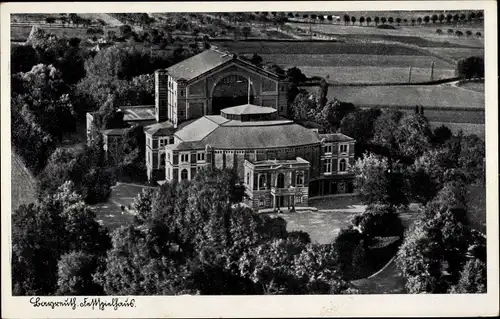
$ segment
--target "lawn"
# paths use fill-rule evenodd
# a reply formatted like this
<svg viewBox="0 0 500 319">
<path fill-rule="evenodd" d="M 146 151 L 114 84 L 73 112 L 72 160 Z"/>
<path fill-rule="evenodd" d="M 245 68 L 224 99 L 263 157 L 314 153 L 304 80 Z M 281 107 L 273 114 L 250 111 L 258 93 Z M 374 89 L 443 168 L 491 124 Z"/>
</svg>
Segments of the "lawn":
<svg viewBox="0 0 500 319">
<path fill-rule="evenodd" d="M 485 86 L 484 82 L 467 82 L 459 85 L 459 87 L 465 89 L 470 90 L 484 94 L 485 90 Z"/>
<path fill-rule="evenodd" d="M 22 204 L 26 204 L 35 203 L 37 196 L 37 180 L 33 175 L 25 166 L 23 162 L 19 156 L 12 151 L 11 156 L 11 206 L 13 211 Z"/>
<path fill-rule="evenodd" d="M 135 198 L 143 189 L 148 188 L 147 186 L 124 183 L 117 183 L 112 189 L 109 199 L 104 203 L 97 204 L 92 206 L 93 210 L 95 211 L 98 222 L 105 226 L 110 230 L 113 230 L 122 226 L 130 225 L 133 221 L 134 215 L 127 210 L 131 208 Z M 126 208 L 122 214 L 121 205 Z"/>
<path fill-rule="evenodd" d="M 353 216 L 364 211 L 365 207 L 357 197 L 327 197 L 329 198 L 313 199 L 309 200 L 309 206 L 318 208 L 318 211 L 302 211 L 293 213 L 275 214 L 270 214 L 270 216 L 279 216 L 284 218 L 287 222 L 287 231 L 303 231 L 309 234 L 312 242 L 320 244 L 327 244 L 332 242 L 336 237 L 342 228 L 348 227 Z M 416 216 L 416 206 L 410 206 L 412 211 L 401 216 L 406 227 Z"/>
</svg>

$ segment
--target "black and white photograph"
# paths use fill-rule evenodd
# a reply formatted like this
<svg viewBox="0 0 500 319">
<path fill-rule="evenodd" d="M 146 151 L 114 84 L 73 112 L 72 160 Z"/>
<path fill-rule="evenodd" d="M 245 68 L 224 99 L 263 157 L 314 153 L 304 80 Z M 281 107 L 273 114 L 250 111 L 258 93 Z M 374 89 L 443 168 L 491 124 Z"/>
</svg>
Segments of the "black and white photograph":
<svg viewBox="0 0 500 319">
<path fill-rule="evenodd" d="M 97 3 L 51 3 L 17 7 L 12 3 L 2 4 L 2 168 L 2 208 L 2 297 L 8 296 L 17 306 L 1 317 L 21 319 L 23 309 L 32 317 L 138 317 L 158 306 L 155 316 L 227 316 L 231 295 L 258 307 L 259 301 L 286 295 L 294 299 L 274 299 L 270 316 L 302 316 L 302 312 L 291 312 L 318 297 L 323 302 L 309 316 L 338 316 L 349 307 L 349 315 L 372 314 L 361 306 L 377 296 L 384 298 L 383 307 L 412 297 L 447 298 L 449 312 L 468 306 L 479 315 L 498 314 L 498 245 L 498 220 L 498 94 L 496 42 L 496 2 L 421 2 L 405 9 L 406 1 L 346 3 L 315 2 L 193 3 L 104 3 L 101 9 Z M 404 314 L 422 314 L 415 302 Z M 143 302 L 143 297 L 167 298 L 168 306 L 159 299 Z M 185 312 L 172 308 L 181 299 Z M 377 313 L 394 314 L 392 309 L 377 309 Z M 265 317 L 268 303 L 258 312 Z"/>
</svg>

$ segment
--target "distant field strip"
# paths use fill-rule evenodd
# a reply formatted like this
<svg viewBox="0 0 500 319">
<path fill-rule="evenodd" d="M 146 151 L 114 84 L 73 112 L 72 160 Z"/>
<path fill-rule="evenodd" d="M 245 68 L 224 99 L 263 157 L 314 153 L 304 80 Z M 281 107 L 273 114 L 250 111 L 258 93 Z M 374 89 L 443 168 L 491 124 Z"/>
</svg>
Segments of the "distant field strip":
<svg viewBox="0 0 500 319">
<path fill-rule="evenodd" d="M 265 62 L 272 62 L 287 67 L 298 66 L 322 66 L 331 67 L 362 66 L 407 67 L 411 66 L 415 68 L 430 68 L 433 61 L 435 69 L 453 69 L 453 66 L 442 60 L 429 56 L 415 55 L 417 56 L 405 55 L 378 55 L 372 54 L 368 55 L 352 54 L 289 54 L 285 55 L 281 54 L 262 54 L 261 56 Z"/>
<path fill-rule="evenodd" d="M 304 66 L 297 66 L 306 76 L 310 77 L 314 76 L 327 77 L 330 83 L 409 83 L 409 68 L 376 66 L 336 67 Z M 427 82 L 431 80 L 431 69 L 430 68 L 412 68 L 411 79 L 411 83 Z M 445 79 L 454 77 L 454 71 L 450 69 L 434 69 L 433 80 Z"/>
<path fill-rule="evenodd" d="M 444 122 L 430 121 L 429 123 L 431 128 L 434 129 L 442 125 L 444 125 L 450 129 L 452 133 L 457 134 L 461 130 L 466 135 L 474 134 L 484 139 L 485 137 L 485 124 L 466 123 L 454 122 Z"/>
<path fill-rule="evenodd" d="M 471 56 L 479 56 L 484 57 L 484 49 L 462 48 L 428 48 L 429 51 L 435 54 L 440 56 L 444 56 L 450 58 L 454 60 L 457 60 Z"/>
<path fill-rule="evenodd" d="M 349 54 L 372 55 L 398 55 L 421 56 L 426 54 L 420 50 L 415 49 L 408 47 L 391 44 L 377 43 L 362 43 L 324 42 L 288 42 L 278 41 L 268 42 L 264 41 L 246 42 L 241 41 L 239 42 L 221 42 L 213 41 L 213 44 L 239 54 L 247 54 L 256 53 L 260 55 L 269 54 Z"/>
<path fill-rule="evenodd" d="M 29 170 L 25 166 L 22 160 L 12 151 L 11 160 L 11 198 L 12 202 L 11 204 L 12 210 L 15 210 L 19 205 L 32 203 L 36 201 L 37 187 L 37 183 L 35 178 Z"/>
<path fill-rule="evenodd" d="M 328 92 L 328 99 L 336 98 L 340 100 L 353 103 L 358 106 L 382 105 L 391 106 L 412 106 L 419 105 L 432 107 L 451 108 L 467 108 L 476 109 L 484 111 L 485 101 L 484 94 L 448 86 L 361 86 L 357 87 L 339 86 L 330 86 Z M 318 88 L 307 88 L 316 92 Z"/>
</svg>

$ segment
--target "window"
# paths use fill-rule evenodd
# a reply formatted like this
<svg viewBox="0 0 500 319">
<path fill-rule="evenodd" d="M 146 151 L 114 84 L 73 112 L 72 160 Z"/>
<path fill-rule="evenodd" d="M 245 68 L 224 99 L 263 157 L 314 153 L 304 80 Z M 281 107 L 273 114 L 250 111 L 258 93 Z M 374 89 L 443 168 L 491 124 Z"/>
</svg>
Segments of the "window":
<svg viewBox="0 0 500 319">
<path fill-rule="evenodd" d="M 301 196 L 297 196 L 295 200 L 296 205 L 297 204 L 300 204 L 302 199 L 302 197 Z"/>
<path fill-rule="evenodd" d="M 166 163 L 165 158 L 165 153 L 163 153 L 162 155 L 161 153 L 160 160 L 160 165 L 162 168 L 165 164 Z"/>
<path fill-rule="evenodd" d="M 341 159 L 339 162 L 339 171 L 341 172 L 345 172 L 347 167 L 345 166 L 347 166 L 346 161 L 345 159 Z"/>
<path fill-rule="evenodd" d="M 184 96 L 184 90 L 181 90 L 180 93 L 181 96 Z"/>
<path fill-rule="evenodd" d="M 247 171 L 246 178 L 246 184 L 249 185 L 250 185 L 250 175 Z"/>
<path fill-rule="evenodd" d="M 324 151 L 325 155 L 327 153 L 332 153 L 332 145 L 330 144 L 328 144 L 324 146 Z"/>
<path fill-rule="evenodd" d="M 264 174 L 260 174 L 262 175 L 259 175 L 259 181 L 258 186 L 259 190 L 261 189 L 265 189 L 266 187 L 266 176 Z"/>
<path fill-rule="evenodd" d="M 265 203 L 264 198 L 260 197 L 262 198 L 259 198 L 259 207 L 264 207 Z"/>
<path fill-rule="evenodd" d="M 187 169 L 183 169 L 181 172 L 181 180 L 187 180 L 188 178 L 188 173 Z"/>
<path fill-rule="evenodd" d="M 200 162 L 205 161 L 205 153 L 197 153 L 197 161 Z"/>
<path fill-rule="evenodd" d="M 348 145 L 346 144 L 341 144 L 340 147 L 340 153 L 347 153 L 348 147 Z"/>
<path fill-rule="evenodd" d="M 166 143 L 164 142 L 166 142 L 165 139 L 160 139 L 159 142 L 160 148 L 165 146 Z"/>
<path fill-rule="evenodd" d="M 304 182 L 304 177 L 303 173 L 299 172 L 296 177 L 296 185 L 298 186 L 302 186 Z"/>
<path fill-rule="evenodd" d="M 181 162 L 186 163 L 190 162 L 189 161 L 189 154 L 181 154 Z"/>
<path fill-rule="evenodd" d="M 277 177 L 277 183 L 276 187 L 279 188 L 284 188 L 285 186 L 284 175 L 283 173 L 279 173 Z"/>
<path fill-rule="evenodd" d="M 174 137 L 170 137 L 169 142 L 169 144 L 174 144 Z"/>
<path fill-rule="evenodd" d="M 167 161 L 170 162 L 171 161 L 170 154 L 168 151 L 167 156 Z"/>
<path fill-rule="evenodd" d="M 326 173 L 331 173 L 332 167 L 332 160 L 330 159 L 325 159 L 324 163 L 323 172 Z"/>
</svg>

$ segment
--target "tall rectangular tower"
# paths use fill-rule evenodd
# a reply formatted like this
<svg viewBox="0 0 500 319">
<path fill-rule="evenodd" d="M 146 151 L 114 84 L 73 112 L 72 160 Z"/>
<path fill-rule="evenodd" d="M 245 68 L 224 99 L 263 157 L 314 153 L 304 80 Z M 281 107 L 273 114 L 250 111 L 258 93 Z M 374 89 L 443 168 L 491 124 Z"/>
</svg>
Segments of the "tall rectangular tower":
<svg viewBox="0 0 500 319">
<path fill-rule="evenodd" d="M 155 116 L 157 122 L 162 122 L 168 120 L 168 73 L 163 70 L 157 70 L 155 73 Z"/>
</svg>

